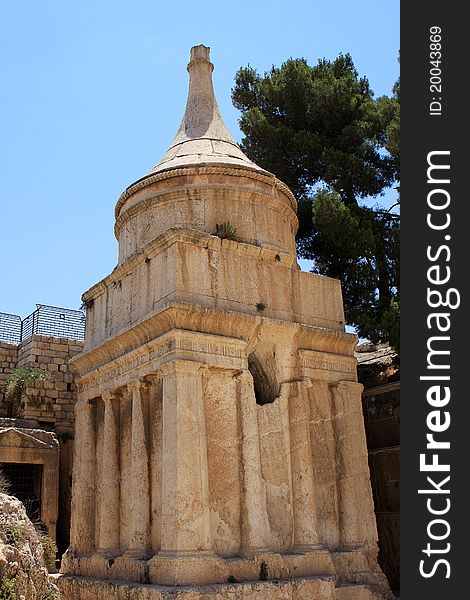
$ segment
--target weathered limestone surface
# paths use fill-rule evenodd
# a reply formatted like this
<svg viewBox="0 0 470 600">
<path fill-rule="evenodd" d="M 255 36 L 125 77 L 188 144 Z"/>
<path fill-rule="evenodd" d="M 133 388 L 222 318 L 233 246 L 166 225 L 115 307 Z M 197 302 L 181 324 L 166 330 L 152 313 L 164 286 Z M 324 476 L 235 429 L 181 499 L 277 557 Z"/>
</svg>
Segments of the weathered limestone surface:
<svg viewBox="0 0 470 600">
<path fill-rule="evenodd" d="M 171 588 L 161 586 L 137 585 L 130 583 L 120 583 L 113 581 L 87 579 L 75 577 L 60 577 L 59 583 L 62 595 L 83 600 L 93 600 L 97 597 L 106 598 L 119 598 L 119 600 L 232 600 L 236 599 L 269 600 L 373 600 L 377 597 L 367 586 L 359 585 L 351 585 L 335 587 L 333 579 L 325 577 L 297 579 L 289 581 L 263 582 L 251 582 L 243 584 L 233 584 L 192 587 L 175 587 Z"/>
<path fill-rule="evenodd" d="M 27 516 L 24 505 L 16 498 L 0 492 L 0 598 L 23 598 L 28 600 L 59 599 L 58 588 L 49 580 L 43 548 L 38 534 L 33 524 Z"/>
<path fill-rule="evenodd" d="M 60 585 L 65 600 L 83 600 L 94 597 L 131 598 L 298 599 L 364 600 L 389 597 L 387 583 L 376 562 L 377 540 L 360 407 L 362 387 L 356 382 L 355 336 L 346 334 L 339 281 L 300 272 L 295 256 L 296 203 L 288 187 L 247 159 L 233 141 L 222 121 L 214 98 L 207 47 L 192 48 L 188 103 L 181 127 L 168 153 L 154 170 L 128 188 L 117 202 L 115 231 L 121 248 L 118 268 L 83 295 L 88 307 L 85 352 L 73 360 L 80 392 L 77 406 L 72 543 L 63 561 Z M 216 224 L 229 221 L 236 229 L 235 240 L 214 236 Z"/>
</svg>

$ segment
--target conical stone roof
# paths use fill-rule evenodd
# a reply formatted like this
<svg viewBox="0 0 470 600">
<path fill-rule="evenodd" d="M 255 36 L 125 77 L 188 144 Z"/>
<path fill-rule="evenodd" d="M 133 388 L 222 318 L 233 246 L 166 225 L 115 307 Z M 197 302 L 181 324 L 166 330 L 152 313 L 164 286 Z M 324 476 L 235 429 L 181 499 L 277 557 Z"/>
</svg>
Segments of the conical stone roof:
<svg viewBox="0 0 470 600">
<path fill-rule="evenodd" d="M 238 241 L 295 255 L 295 233 L 298 227 L 295 199 L 288 187 L 272 174 L 253 163 L 240 149 L 228 131 L 222 119 L 214 94 L 212 79 L 213 66 L 209 60 L 209 48 L 201 45 L 192 48 L 188 71 L 190 76 L 188 97 L 184 116 L 173 142 L 163 158 L 149 173 L 128 186 L 118 199 L 115 208 L 115 235 L 119 242 L 119 262 L 123 263 L 150 243 L 170 230 L 182 229 L 207 233 L 216 232 L 217 225 L 228 220 L 236 225 Z"/>
<path fill-rule="evenodd" d="M 267 173 L 250 160 L 241 150 L 230 134 L 222 119 L 214 92 L 212 78 L 213 64 L 209 61 L 210 48 L 202 45 L 191 48 L 190 61 L 187 67 L 190 80 L 186 108 L 181 124 L 171 145 L 163 158 L 145 177 L 151 176 L 167 170 L 190 166 L 219 164 L 223 165 L 243 167 L 261 172 Z"/>
</svg>

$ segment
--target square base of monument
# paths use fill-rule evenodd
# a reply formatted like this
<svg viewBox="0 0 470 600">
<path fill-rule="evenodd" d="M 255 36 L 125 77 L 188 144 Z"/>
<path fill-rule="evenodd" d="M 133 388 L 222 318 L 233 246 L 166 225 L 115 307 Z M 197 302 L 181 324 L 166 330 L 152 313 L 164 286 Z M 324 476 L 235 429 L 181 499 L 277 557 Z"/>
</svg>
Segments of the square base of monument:
<svg viewBox="0 0 470 600">
<path fill-rule="evenodd" d="M 113 559 L 98 554 L 78 557 L 69 551 L 63 556 L 61 580 L 66 589 L 73 590 L 61 596 L 61 600 L 93 600 L 100 595 L 100 586 L 107 585 L 104 597 L 108 600 L 127 600 L 128 590 L 132 590 L 132 600 L 164 600 L 172 597 L 169 590 L 190 590 L 192 595 L 187 596 L 188 600 L 221 600 L 236 600 L 245 598 L 260 586 L 275 585 L 276 595 L 258 595 L 259 600 L 275 600 L 287 597 L 291 600 L 388 600 L 392 597 L 387 581 L 377 564 L 375 557 L 376 548 L 363 547 L 349 550 L 332 552 L 322 549 L 285 554 L 267 553 L 261 552 L 247 557 L 221 558 L 208 552 L 197 554 L 159 554 L 147 561 L 126 555 Z M 317 582 L 326 582 L 335 593 L 328 596 L 322 586 L 326 585 Z M 316 586 L 320 586 L 321 594 L 309 595 Z M 228 594 L 234 585 L 237 593 Z M 272 591 L 269 586 L 259 589 Z M 281 595 L 290 589 L 288 596 Z M 183 600 L 187 597 L 179 595 L 179 599 Z"/>
<path fill-rule="evenodd" d="M 106 579 L 123 581 L 144 582 L 148 581 L 148 572 L 147 561 L 144 559 L 140 559 L 127 555 L 118 556 L 116 558 L 99 553 L 95 553 L 87 556 L 76 557 L 68 550 L 62 558 L 61 570 L 81 576 L 93 578 L 101 578 L 105 577 Z"/>
<path fill-rule="evenodd" d="M 170 553 L 166 554 L 158 554 L 148 561 L 148 570 L 150 582 L 154 584 L 174 586 L 197 585 L 204 584 L 219 583 L 227 580 L 230 574 L 226 561 L 218 557 L 211 553 L 202 552 L 199 554 L 174 554 Z"/>
<path fill-rule="evenodd" d="M 252 597 L 258 600 L 316 600 L 384 600 L 384 596 L 378 595 L 363 585 L 349 585 L 336 588 L 333 577 L 294 578 L 286 581 L 273 581 L 233 583 L 198 586 L 181 586 L 175 587 L 129 583 L 125 582 L 109 581 L 65 575 L 60 575 L 55 581 L 61 591 L 61 600 L 95 600 L 101 598 L 108 600 L 174 600 L 176 596 L 180 600 L 245 600 Z"/>
<path fill-rule="evenodd" d="M 375 590 L 379 597 L 388 598 L 393 598 L 387 579 L 381 570 L 376 559 L 377 551 L 376 547 L 364 547 L 360 548 L 341 551 L 337 551 L 331 554 L 334 568 L 339 584 L 347 587 L 352 584 L 357 584 L 367 586 L 367 588 Z"/>
<path fill-rule="evenodd" d="M 330 551 L 316 549 L 308 551 L 287 554 L 265 553 L 260 553 L 245 557 L 239 557 L 226 559 L 232 577 L 239 581 L 255 581 L 261 579 L 263 572 L 267 579 L 281 579 L 329 575 L 334 575 L 334 568 Z"/>
<path fill-rule="evenodd" d="M 136 558 L 128 554 L 116 557 L 99 554 L 77 556 L 68 550 L 63 557 L 61 570 L 65 574 L 106 579 L 165 585 L 197 585 L 228 582 L 229 577 L 237 581 L 257 581 L 261 579 L 283 579 L 329 575 L 336 575 L 331 553 L 325 549 L 314 549 L 306 551 L 284 554 L 261 552 L 247 556 L 228 558 L 221 558 L 209 552 L 193 553 L 167 553 L 157 554 L 149 560 Z M 355 565 L 347 563 L 346 571 Z M 364 564 L 359 564 L 360 571 L 364 571 Z"/>
</svg>

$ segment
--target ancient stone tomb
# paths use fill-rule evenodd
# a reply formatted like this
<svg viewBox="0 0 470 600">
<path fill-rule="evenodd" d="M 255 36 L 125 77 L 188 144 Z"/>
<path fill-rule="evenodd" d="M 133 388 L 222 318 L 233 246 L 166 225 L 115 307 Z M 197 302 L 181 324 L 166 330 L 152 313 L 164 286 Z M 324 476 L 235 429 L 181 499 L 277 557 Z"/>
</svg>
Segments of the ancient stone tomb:
<svg viewBox="0 0 470 600">
<path fill-rule="evenodd" d="M 274 176 L 251 162 L 233 141 L 221 118 L 213 91 L 208 47 L 200 46 L 191 49 L 189 94 L 184 118 L 168 153 L 151 172 L 130 186 L 117 201 L 115 232 L 119 242 L 118 268 L 83 295 L 88 307 L 85 349 L 74 361 L 79 389 L 76 418 L 71 544 L 64 558 L 60 584 L 64 598 L 92 598 L 91 593 L 109 598 L 165 598 L 170 592 L 164 586 L 182 586 L 182 598 L 244 598 L 253 591 L 259 599 L 386 598 L 387 584 L 376 562 L 377 542 L 361 407 L 361 386 L 357 382 L 354 356 L 355 336 L 345 333 L 339 281 L 301 272 L 295 254 L 296 202 L 290 190 Z"/>
</svg>

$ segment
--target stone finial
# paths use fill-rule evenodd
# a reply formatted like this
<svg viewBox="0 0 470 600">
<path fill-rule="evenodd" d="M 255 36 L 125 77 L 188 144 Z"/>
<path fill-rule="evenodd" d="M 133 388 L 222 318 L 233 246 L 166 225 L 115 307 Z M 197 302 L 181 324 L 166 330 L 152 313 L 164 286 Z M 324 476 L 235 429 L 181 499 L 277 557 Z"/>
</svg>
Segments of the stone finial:
<svg viewBox="0 0 470 600">
<path fill-rule="evenodd" d="M 265 172 L 247 158 L 235 142 L 224 123 L 215 97 L 212 79 L 212 73 L 214 66 L 210 61 L 210 48 L 201 44 L 191 48 L 190 55 L 190 61 L 187 67 L 189 75 L 189 88 L 185 112 L 179 128 L 170 147 L 161 161 L 148 175 L 175 168 L 205 164 L 218 164 L 243 167 Z"/>
<path fill-rule="evenodd" d="M 190 62 L 188 65 L 188 69 L 192 61 L 200 60 L 204 60 L 210 62 L 210 47 L 205 46 L 202 44 L 197 46 L 193 46 L 190 51 Z M 213 64 L 212 67 L 213 70 Z"/>
<path fill-rule="evenodd" d="M 171 146 L 191 140 L 202 139 L 208 139 L 224 141 L 234 145 L 236 144 L 223 122 L 215 96 L 212 79 L 212 73 L 214 66 L 210 61 L 210 48 L 202 45 L 191 47 L 190 61 L 187 67 L 190 80 L 186 109 L 179 129 Z"/>
</svg>

